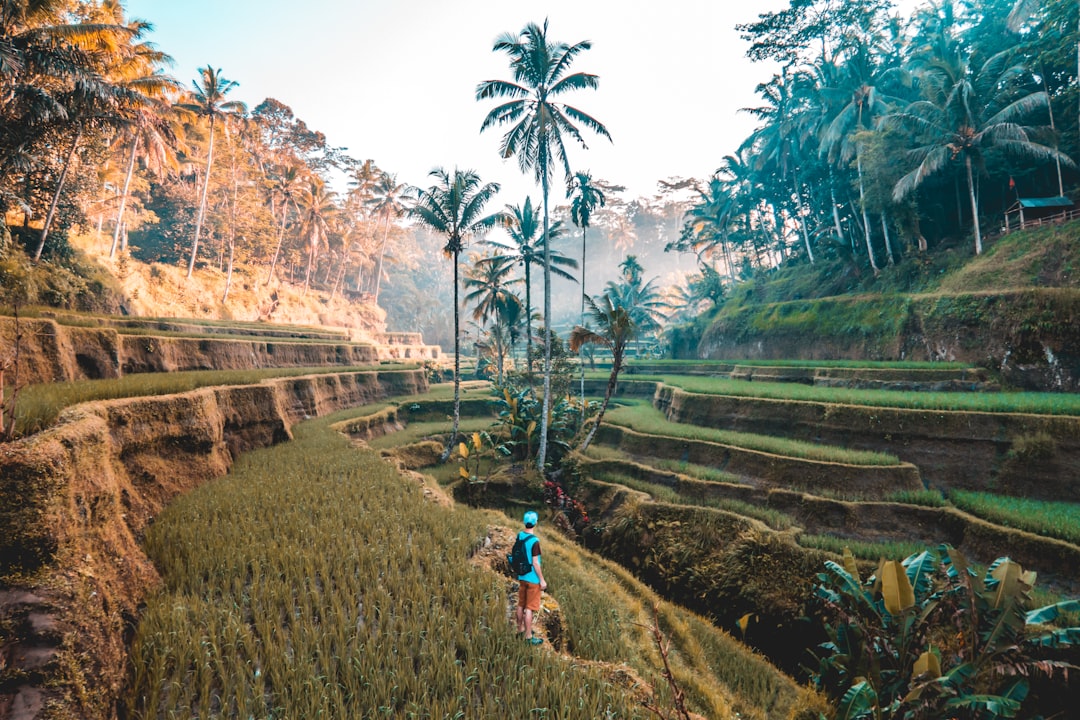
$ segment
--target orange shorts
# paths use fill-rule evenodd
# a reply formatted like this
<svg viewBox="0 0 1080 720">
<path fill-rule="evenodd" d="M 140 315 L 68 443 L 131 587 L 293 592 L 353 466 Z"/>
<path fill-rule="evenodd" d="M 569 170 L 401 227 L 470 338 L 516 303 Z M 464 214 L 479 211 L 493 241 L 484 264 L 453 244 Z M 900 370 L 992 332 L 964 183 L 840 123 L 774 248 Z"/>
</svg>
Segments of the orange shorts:
<svg viewBox="0 0 1080 720">
<path fill-rule="evenodd" d="M 518 606 L 525 609 L 535 612 L 539 611 L 541 603 L 541 589 L 539 585 L 520 580 L 518 592 Z"/>
</svg>

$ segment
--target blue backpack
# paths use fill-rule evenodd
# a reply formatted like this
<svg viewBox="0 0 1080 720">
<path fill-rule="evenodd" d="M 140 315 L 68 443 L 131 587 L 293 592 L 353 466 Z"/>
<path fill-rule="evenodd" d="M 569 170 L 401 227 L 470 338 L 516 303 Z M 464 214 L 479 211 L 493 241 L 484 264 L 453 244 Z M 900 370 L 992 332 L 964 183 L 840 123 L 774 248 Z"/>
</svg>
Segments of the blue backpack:
<svg viewBox="0 0 1080 720">
<path fill-rule="evenodd" d="M 509 555 L 507 555 L 507 561 L 513 574 L 517 576 L 521 576 L 529 574 L 533 570 L 532 559 L 529 554 L 529 537 L 523 538 L 519 535 L 515 542 Z"/>
</svg>

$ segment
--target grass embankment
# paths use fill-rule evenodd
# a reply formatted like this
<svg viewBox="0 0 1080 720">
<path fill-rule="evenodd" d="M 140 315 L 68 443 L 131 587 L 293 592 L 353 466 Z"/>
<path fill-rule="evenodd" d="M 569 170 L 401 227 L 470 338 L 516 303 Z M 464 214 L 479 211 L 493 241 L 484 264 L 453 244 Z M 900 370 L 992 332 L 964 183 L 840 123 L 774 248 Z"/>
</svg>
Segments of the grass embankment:
<svg viewBox="0 0 1080 720">
<path fill-rule="evenodd" d="M 973 368 L 969 364 L 954 362 L 844 360 L 771 359 L 708 360 L 688 359 L 671 359 L 673 360 L 633 361 L 627 363 L 627 368 L 632 371 L 635 367 L 640 366 L 648 368 L 657 367 L 661 368 L 670 367 L 674 370 L 685 367 L 699 367 L 716 366 L 720 368 L 729 368 L 733 366 L 770 367 L 809 369 L 822 368 L 885 370 L 931 370 L 938 371 L 949 370 L 960 371 Z"/>
<path fill-rule="evenodd" d="M 625 405 L 610 410 L 605 416 L 605 422 L 630 429 L 640 433 L 705 441 L 788 457 L 853 465 L 891 466 L 900 464 L 899 458 L 885 453 L 855 450 L 763 435 L 737 432 L 671 422 L 657 409 L 648 403 L 636 401 L 625 401 Z"/>
<path fill-rule="evenodd" d="M 1005 526 L 1028 531 L 1042 536 L 1057 538 L 1080 546 L 1080 503 L 1041 501 L 1026 498 L 1003 496 L 985 492 L 954 490 L 949 493 L 949 500 L 957 507 L 979 517 Z"/>
<path fill-rule="evenodd" d="M 621 674 L 610 666 L 578 661 L 528 646 L 515 636 L 509 621 L 507 580 L 472 567 L 466 559 L 482 545 L 488 524 L 513 522 L 492 512 L 446 507 L 423 501 L 418 488 L 403 480 L 373 452 L 355 450 L 328 426 L 346 413 L 296 426 L 294 442 L 242 456 L 230 474 L 176 501 L 152 526 L 145 545 L 163 575 L 164 590 L 147 604 L 132 647 L 133 682 L 125 704 L 130 716 L 344 717 L 595 718 L 644 718 L 652 716 L 611 680 Z M 551 534 L 545 534 L 545 571 L 562 611 L 567 644 L 580 659 L 627 664 L 654 685 L 662 705 L 671 701 L 646 629 L 655 597 L 624 571 Z M 795 699 L 796 687 L 769 665 L 702 620 L 660 602 L 661 627 L 672 642 L 672 666 L 693 707 L 712 718 L 784 718 Z"/>
<path fill-rule="evenodd" d="M 899 393 L 891 391 L 809 386 L 791 383 L 751 382 L 708 377 L 677 375 L 665 375 L 651 378 L 693 393 L 767 399 L 907 409 L 997 413 L 1017 413 L 1080 416 L 1080 394 L 1018 392 L 1012 393 L 914 392 Z M 644 380 L 644 376 L 635 376 L 634 380 Z"/>
<path fill-rule="evenodd" d="M 133 374 L 121 378 L 38 384 L 25 387 L 19 393 L 16 411 L 16 435 L 23 436 L 39 432 L 53 424 L 63 409 L 84 402 L 180 393 L 211 386 L 227 386 L 254 384 L 267 379 L 311 375 L 415 369 L 417 365 L 380 364 L 371 366 L 292 368 L 275 368 L 251 370 L 223 370 Z"/>
</svg>

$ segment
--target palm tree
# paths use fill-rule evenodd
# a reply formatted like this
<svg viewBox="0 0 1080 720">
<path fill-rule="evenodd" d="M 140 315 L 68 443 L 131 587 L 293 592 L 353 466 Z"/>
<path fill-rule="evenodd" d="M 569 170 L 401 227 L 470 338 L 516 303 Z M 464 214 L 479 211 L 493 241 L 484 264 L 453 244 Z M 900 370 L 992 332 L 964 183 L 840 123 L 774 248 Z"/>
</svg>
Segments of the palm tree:
<svg viewBox="0 0 1080 720">
<path fill-rule="evenodd" d="M 545 282 L 544 315 L 545 349 L 541 433 L 537 462 L 542 473 L 546 462 L 548 417 L 551 405 L 551 334 L 549 226 L 549 173 L 556 163 L 561 164 L 567 177 L 571 174 L 564 138 L 569 137 L 586 147 L 577 123 L 610 140 L 610 134 L 604 125 L 578 108 L 555 101 L 557 97 L 576 90 L 598 88 L 598 76 L 585 73 L 566 74 L 577 55 L 590 48 L 592 43 L 584 41 L 572 45 L 548 41 L 546 19 L 542 27 L 531 22 L 517 34 L 505 33 L 495 40 L 493 51 L 508 53 L 514 81 L 490 80 L 479 83 L 476 93 L 477 100 L 508 99 L 491 110 L 482 123 L 481 132 L 492 126 L 511 125 L 500 143 L 500 152 L 504 159 L 516 155 L 521 172 L 532 170 L 542 189 L 544 226 L 544 266 Z"/>
<path fill-rule="evenodd" d="M 975 191 L 974 168 L 984 166 L 984 151 L 996 147 L 1008 153 L 1040 160 L 1058 159 L 1071 166 L 1071 159 L 1054 149 L 1032 141 L 1026 128 L 1017 122 L 1033 111 L 1048 104 L 1046 92 L 1028 92 L 1019 81 L 1029 75 L 1023 67 L 1008 64 L 1008 50 L 990 57 L 977 72 L 973 72 L 966 58 L 930 62 L 920 76 L 924 99 L 909 104 L 904 111 L 886 117 L 887 122 L 913 130 L 918 146 L 910 152 L 918 165 L 900 179 L 894 189 L 893 196 L 897 203 L 916 190 L 927 177 L 935 174 L 958 158 L 963 160 L 974 227 L 976 255 L 982 253 L 982 240 L 978 217 L 978 202 Z"/>
<path fill-rule="evenodd" d="M 381 282 L 383 262 L 391 221 L 402 216 L 406 211 L 405 196 L 408 190 L 408 185 L 397 183 L 395 174 L 383 173 L 371 189 L 371 196 L 367 203 L 375 216 L 381 219 L 383 226 L 383 233 L 374 270 L 375 279 L 373 302 L 377 305 Z"/>
<path fill-rule="evenodd" d="M 277 262 L 279 258 L 288 220 L 290 205 L 295 205 L 296 195 L 299 189 L 302 175 L 300 167 L 296 165 L 288 165 L 279 171 L 277 175 L 271 180 L 270 193 L 271 202 L 279 208 L 281 213 L 277 242 L 265 285 L 268 286 L 273 278 Z"/>
<path fill-rule="evenodd" d="M 538 235 L 540 228 L 539 209 L 534 209 L 530 197 L 526 197 L 524 205 L 506 205 L 506 227 L 511 240 L 510 244 L 489 240 L 484 243 L 496 248 L 496 254 L 481 260 L 482 263 L 503 263 L 516 264 L 523 267 L 525 289 L 525 304 L 527 353 L 526 358 L 530 382 L 532 375 L 532 321 L 533 307 L 531 301 L 531 268 L 544 262 L 543 248 L 549 245 Z M 577 280 L 574 276 L 557 266 L 577 268 L 576 261 L 548 247 L 546 283 L 550 281 L 550 273 L 566 279 Z M 553 240 L 562 235 L 562 224 L 558 220 L 549 229 L 549 235 Z"/>
<path fill-rule="evenodd" d="M 574 224 L 582 229 L 581 281 L 582 289 L 582 301 L 580 315 L 580 324 L 585 326 L 585 298 L 587 293 L 585 269 L 586 259 L 586 236 L 593 210 L 606 205 L 606 198 L 602 190 L 594 184 L 590 173 L 578 171 L 567 183 L 567 198 L 571 200 L 571 219 Z M 580 395 L 582 419 L 584 419 L 585 407 L 585 365 L 583 360 L 580 364 Z"/>
<path fill-rule="evenodd" d="M 213 162 L 215 131 L 218 120 L 225 122 L 230 118 L 246 112 L 246 106 L 240 101 L 226 101 L 225 96 L 236 87 L 239 83 L 223 78 L 220 69 L 214 70 L 211 65 L 200 69 L 201 79 L 193 82 L 194 89 L 193 102 L 182 103 L 178 106 L 196 115 L 209 118 L 209 137 L 206 164 L 191 253 L 187 275 L 188 279 L 192 275 L 197 255 L 200 236 L 205 213 L 207 195 Z"/>
<path fill-rule="evenodd" d="M 453 261 L 454 361 L 454 410 L 452 431 L 440 461 L 446 461 L 457 438 L 460 421 L 460 346 L 459 257 L 467 237 L 491 228 L 505 219 L 501 213 L 483 216 L 484 206 L 498 193 L 499 185 L 495 183 L 483 183 L 473 170 L 462 171 L 455 169 L 452 175 L 442 168 L 435 168 L 429 175 L 437 181 L 427 189 L 420 191 L 417 202 L 408 213 L 422 225 L 447 236 L 444 252 Z"/>
<path fill-rule="evenodd" d="M 638 336 L 639 329 L 634 321 L 628 308 L 618 304 L 610 294 L 605 293 L 597 300 L 586 296 L 586 304 L 589 310 L 589 316 L 596 331 L 580 325 L 572 329 L 570 335 L 570 347 L 573 352 L 578 352 L 585 344 L 593 344 L 605 346 L 612 352 L 612 367 L 602 403 L 595 422 L 581 446 L 580 451 L 586 450 L 595 436 L 617 385 L 618 375 L 622 368 L 628 344 Z"/>
<path fill-rule="evenodd" d="M 856 163 L 863 230 L 869 261 L 875 275 L 881 272 L 874 255 L 866 201 L 862 159 L 862 142 L 858 134 L 871 128 L 875 117 L 883 117 L 896 100 L 884 94 L 882 88 L 898 71 L 894 68 L 882 67 L 872 54 L 866 43 L 858 41 L 843 67 L 844 74 L 839 87 L 826 89 L 825 92 L 839 98 L 838 107 L 830 122 L 825 126 L 821 140 L 821 148 L 833 162 L 849 163 L 853 157 Z"/>
<path fill-rule="evenodd" d="M 337 215 L 336 194 L 328 188 L 324 180 L 316 174 L 309 178 L 308 185 L 299 191 L 296 201 L 300 214 L 300 232 L 308 246 L 308 260 L 303 295 L 307 293 L 315 260 L 321 248 L 328 243 L 332 223 Z"/>
<path fill-rule="evenodd" d="M 172 61 L 168 56 L 155 50 L 149 43 L 138 45 L 127 72 L 132 77 L 129 85 L 131 89 L 146 96 L 147 101 L 131 109 L 124 119 L 120 135 L 117 139 L 117 144 L 129 143 L 128 161 L 123 188 L 121 193 L 110 254 L 110 259 L 115 254 L 123 228 L 125 212 L 136 161 L 139 157 L 143 157 L 148 167 L 160 174 L 167 164 L 174 162 L 177 138 L 174 128 L 175 114 L 168 104 L 168 95 L 179 89 L 179 84 L 173 79 L 155 70 L 156 65 Z"/>
<path fill-rule="evenodd" d="M 20 205 L 28 216 L 33 210 L 19 198 L 16 185 L 30 167 L 38 163 L 43 141 L 54 146 L 56 129 L 80 119 L 69 112 L 74 109 L 70 101 L 80 95 L 74 87 L 81 84 L 83 97 L 110 94 L 103 67 L 114 61 L 124 45 L 134 35 L 133 29 L 117 22 L 74 22 L 69 0 L 3 0 L 0 4 L 0 223 L 9 206 Z"/>
<path fill-rule="evenodd" d="M 494 319 L 494 327 L 491 332 L 494 341 L 497 364 L 497 380 L 501 386 L 503 379 L 505 348 L 503 343 L 508 316 L 520 317 L 521 299 L 508 288 L 517 281 L 510 277 L 513 267 L 512 261 L 503 262 L 475 262 L 465 276 L 464 285 L 468 291 L 465 297 L 465 303 L 475 302 L 472 318 L 486 325 L 490 319 Z"/>
</svg>

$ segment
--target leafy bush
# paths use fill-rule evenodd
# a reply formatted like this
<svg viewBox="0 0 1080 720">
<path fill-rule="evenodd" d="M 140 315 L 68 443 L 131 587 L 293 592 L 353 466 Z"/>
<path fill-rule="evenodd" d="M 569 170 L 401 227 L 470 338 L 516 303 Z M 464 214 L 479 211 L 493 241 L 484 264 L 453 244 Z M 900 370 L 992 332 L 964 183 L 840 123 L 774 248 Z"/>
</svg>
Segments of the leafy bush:
<svg viewBox="0 0 1080 720">
<path fill-rule="evenodd" d="M 1039 626 L 1080 607 L 1080 601 L 1072 600 L 1028 611 L 1034 576 L 1006 557 L 994 561 L 982 576 L 972 570 L 960 552 L 944 544 L 936 552 L 922 551 L 901 562 L 882 560 L 876 574 L 863 582 L 851 553 L 845 553 L 844 565 L 827 560 L 815 590 L 830 641 L 821 646 L 824 652 L 812 674 L 813 683 L 836 703 L 836 717 L 848 719 L 953 718 L 1012 718 L 1020 713 L 1032 676 L 1063 674 L 1068 665 L 1039 656 L 1044 649 L 1080 643 L 1080 627 L 1051 629 Z"/>
</svg>

